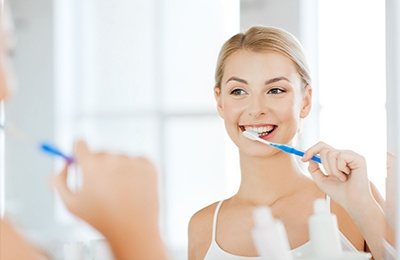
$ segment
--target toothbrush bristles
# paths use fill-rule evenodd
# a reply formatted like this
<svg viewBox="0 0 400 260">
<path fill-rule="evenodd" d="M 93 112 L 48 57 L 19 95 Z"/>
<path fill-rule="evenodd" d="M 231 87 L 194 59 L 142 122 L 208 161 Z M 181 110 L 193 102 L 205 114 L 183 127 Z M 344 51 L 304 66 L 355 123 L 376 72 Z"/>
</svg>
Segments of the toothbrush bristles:
<svg viewBox="0 0 400 260">
<path fill-rule="evenodd" d="M 253 131 L 252 131 L 247 130 L 243 132 L 243 135 L 248 138 L 253 140 L 257 140 L 259 137 L 257 133 Z"/>
</svg>

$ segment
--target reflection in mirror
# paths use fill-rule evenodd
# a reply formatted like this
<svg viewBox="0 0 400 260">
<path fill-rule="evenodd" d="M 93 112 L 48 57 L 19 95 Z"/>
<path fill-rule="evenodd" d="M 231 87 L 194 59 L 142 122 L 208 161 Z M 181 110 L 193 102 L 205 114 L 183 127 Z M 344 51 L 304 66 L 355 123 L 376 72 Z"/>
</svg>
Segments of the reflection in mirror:
<svg viewBox="0 0 400 260">
<path fill-rule="evenodd" d="M 225 175 L 223 155 L 227 146 L 221 123 L 218 119 L 212 94 L 214 65 L 219 46 L 224 39 L 239 30 L 239 1 L 219 1 L 209 0 L 189 3 L 181 0 L 167 1 L 96 1 L 45 0 L 28 4 L 18 0 L 10 1 L 16 25 L 17 46 L 13 59 L 19 79 L 19 90 L 7 106 L 7 118 L 38 139 L 54 140 L 64 151 L 71 151 L 72 140 L 79 136 L 87 139 L 94 149 L 104 149 L 131 154 L 145 155 L 157 162 L 162 173 L 160 182 L 162 202 L 161 209 L 163 234 L 174 259 L 186 259 L 187 235 L 187 222 L 194 210 L 214 199 L 231 193 L 236 187 L 231 175 Z M 35 147 L 27 147 L 7 138 L 6 201 L 6 214 L 32 238 L 61 257 L 59 247 L 68 242 L 82 240 L 86 242 L 99 238 L 99 234 L 70 215 L 48 187 L 49 176 L 61 163 L 37 153 Z M 198 196 L 206 190 L 205 196 Z M 207 165 L 214 165 L 210 170 Z"/>
<path fill-rule="evenodd" d="M 399 167 L 398 159 L 400 146 L 399 130 L 400 128 L 400 107 L 399 102 L 400 94 L 399 90 L 400 82 L 400 73 L 399 75 L 400 60 L 400 2 L 395 0 L 386 0 L 386 62 L 387 70 L 386 74 L 387 84 L 387 102 L 386 106 L 387 110 L 387 170 L 386 192 L 387 196 L 386 213 L 389 224 L 386 234 L 391 234 L 395 229 L 396 238 L 396 242 L 388 243 L 385 240 L 385 259 L 399 259 L 399 241 L 398 237 L 400 233 L 398 219 L 400 207 L 399 202 L 398 189 L 400 188 Z M 392 246 L 397 250 L 395 251 Z"/>
<path fill-rule="evenodd" d="M 213 93 L 214 82 L 213 77 L 216 60 L 220 46 L 228 37 L 255 24 L 278 26 L 292 32 L 303 44 L 310 64 L 313 81 L 313 110 L 301 129 L 298 141 L 300 147 L 306 149 L 319 140 L 323 140 L 339 148 L 352 149 L 364 155 L 368 161 L 369 177 L 381 194 L 385 194 L 390 206 L 395 204 L 395 186 L 385 186 L 386 152 L 386 130 L 389 136 L 388 144 L 395 144 L 396 132 L 390 135 L 390 121 L 386 129 L 385 90 L 385 7 L 383 1 L 367 1 L 235 0 L 205 0 L 190 4 L 183 0 L 119 1 L 94 0 L 82 1 L 58 0 L 29 1 L 9 0 L 14 17 L 17 43 L 13 58 L 19 83 L 18 91 L 6 108 L 8 118 L 38 139 L 55 140 L 63 150 L 70 151 L 72 140 L 78 136 L 87 138 L 95 149 L 109 149 L 130 154 L 143 154 L 156 161 L 161 170 L 162 230 L 173 259 L 187 259 L 187 226 L 191 215 L 197 210 L 215 201 L 231 196 L 238 188 L 240 177 L 237 150 L 227 136 L 223 125 L 217 114 Z M 14 140 L 6 139 L 6 174 L 5 195 L 6 213 L 31 238 L 60 257 L 60 245 L 80 239 L 86 241 L 98 239 L 99 234 L 67 213 L 47 185 L 49 176 L 60 164 L 38 153 L 34 147 L 29 147 Z M 398 73 L 388 74 L 388 86 L 398 86 Z M 400 16 L 397 11 L 387 23 L 392 26 Z M 387 37 L 398 37 L 398 26 Z M 395 123 L 396 107 L 388 115 Z M 398 68 L 398 60 L 392 62 L 387 68 Z M 397 6 L 389 11 L 398 10 L 398 0 L 387 1 Z M 390 42 L 399 42 L 398 38 L 390 38 Z M 388 208 L 395 215 L 395 206 Z M 398 57 L 388 52 L 388 57 Z M 390 74 L 395 78 L 390 84 Z M 394 226 L 395 216 L 390 221 Z"/>
</svg>

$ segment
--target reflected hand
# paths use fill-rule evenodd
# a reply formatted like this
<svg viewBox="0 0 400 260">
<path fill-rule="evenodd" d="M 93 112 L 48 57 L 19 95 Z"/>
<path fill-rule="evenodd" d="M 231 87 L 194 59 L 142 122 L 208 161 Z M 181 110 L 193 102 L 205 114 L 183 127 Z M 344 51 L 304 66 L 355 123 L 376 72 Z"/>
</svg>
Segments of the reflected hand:
<svg viewBox="0 0 400 260">
<path fill-rule="evenodd" d="M 125 225 L 141 225 L 148 223 L 157 227 L 158 219 L 158 206 L 157 183 L 156 171 L 154 167 L 148 160 L 138 157 L 131 157 L 120 155 L 105 153 L 97 153 L 91 152 L 85 142 L 79 140 L 75 147 L 75 156 L 77 163 L 81 170 L 82 174 L 82 187 L 76 192 L 72 192 L 67 186 L 68 165 L 66 165 L 60 174 L 55 177 L 55 186 L 66 206 L 72 213 L 86 221 L 104 234 L 111 232 L 119 224 L 122 228 Z"/>
</svg>

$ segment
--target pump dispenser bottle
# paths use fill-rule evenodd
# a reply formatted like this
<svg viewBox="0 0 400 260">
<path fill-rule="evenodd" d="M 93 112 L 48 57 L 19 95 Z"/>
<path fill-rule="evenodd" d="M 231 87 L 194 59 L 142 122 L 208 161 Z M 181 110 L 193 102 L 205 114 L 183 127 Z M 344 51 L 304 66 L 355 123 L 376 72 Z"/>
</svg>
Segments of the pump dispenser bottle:
<svg viewBox="0 0 400 260">
<path fill-rule="evenodd" d="M 262 259 L 269 260 L 293 260 L 290 250 L 289 244 L 287 238 L 285 229 L 281 221 L 273 218 L 271 211 L 268 207 L 260 207 L 255 209 L 253 214 L 254 226 L 252 233 L 254 243 L 258 252 Z"/>
<path fill-rule="evenodd" d="M 311 252 L 310 256 L 302 259 L 313 260 L 367 260 L 372 257 L 369 253 L 354 251 L 343 251 L 341 246 L 340 235 L 337 223 L 337 219 L 335 215 L 331 213 L 325 199 L 317 199 L 314 203 L 314 214 L 309 219 L 309 233 L 311 245 Z"/>
<path fill-rule="evenodd" d="M 336 216 L 333 214 L 331 214 L 326 202 L 324 199 L 317 199 L 314 203 L 314 214 L 310 217 L 309 222 L 309 233 L 313 254 L 314 252 L 315 257 L 337 257 L 341 255 L 342 251 L 338 229 Z"/>
</svg>

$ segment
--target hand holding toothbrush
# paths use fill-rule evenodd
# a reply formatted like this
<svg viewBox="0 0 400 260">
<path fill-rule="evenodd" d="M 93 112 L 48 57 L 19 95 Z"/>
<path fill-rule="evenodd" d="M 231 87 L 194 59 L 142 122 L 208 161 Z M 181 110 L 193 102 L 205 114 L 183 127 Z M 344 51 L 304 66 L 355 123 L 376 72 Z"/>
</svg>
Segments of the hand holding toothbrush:
<svg viewBox="0 0 400 260">
<path fill-rule="evenodd" d="M 362 234 L 369 249 L 375 259 L 383 259 L 383 250 L 382 241 L 387 241 L 394 246 L 395 242 L 394 235 L 392 228 L 388 224 L 383 210 L 384 206 L 384 201 L 377 190 L 368 179 L 366 161 L 362 156 L 352 151 L 346 150 L 338 150 L 324 143 L 320 142 L 308 149 L 305 154 L 302 160 L 309 163 L 309 171 L 318 187 L 344 208 L 354 221 Z M 310 158 L 317 153 L 321 156 L 322 165 L 325 170 L 321 169 L 319 164 L 311 161 Z"/>
<path fill-rule="evenodd" d="M 345 208 L 361 206 L 359 197 L 361 194 L 368 204 L 368 199 L 372 197 L 367 172 L 366 163 L 364 158 L 353 151 L 345 150 L 338 150 L 322 142 L 315 145 L 304 152 L 285 144 L 279 144 L 267 141 L 259 137 L 257 133 L 247 130 L 243 132 L 244 136 L 252 140 L 257 141 L 276 148 L 290 154 L 301 156 L 304 162 L 310 162 L 309 170 L 319 188 L 338 202 Z M 321 163 L 326 171 L 324 172 L 320 167 Z"/>
<path fill-rule="evenodd" d="M 21 141 L 29 145 L 33 146 L 37 146 L 40 151 L 49 155 L 62 158 L 68 163 L 72 163 L 74 162 L 74 158 L 73 157 L 66 154 L 54 145 L 48 142 L 41 141 L 37 141 L 32 137 L 19 129 L 12 124 L 8 123 L 9 124 L 0 124 L 0 131 L 4 131 L 7 135 L 8 136 L 10 136 L 16 140 Z"/>
<path fill-rule="evenodd" d="M 307 150 L 303 156 L 302 161 L 310 163 L 308 169 L 319 188 L 340 204 L 344 209 L 354 209 L 358 207 L 362 207 L 369 202 L 373 198 L 370 185 L 367 174 L 367 168 L 365 159 L 361 155 L 349 150 L 338 150 L 323 142 L 319 142 Z M 322 166 L 310 160 L 313 156 L 319 154 L 322 162 Z"/>
<path fill-rule="evenodd" d="M 67 180 L 69 164 L 66 164 L 61 173 L 54 178 L 54 184 L 62 199 L 70 211 L 90 224 L 104 235 L 108 240 L 115 255 L 116 259 L 166 259 L 163 244 L 159 234 L 158 221 L 158 205 L 157 178 L 156 170 L 152 163 L 143 158 L 107 153 L 99 153 L 91 152 L 85 142 L 81 141 L 76 143 L 74 156 L 76 164 L 82 172 L 82 186 L 76 193 L 68 189 Z"/>
</svg>

